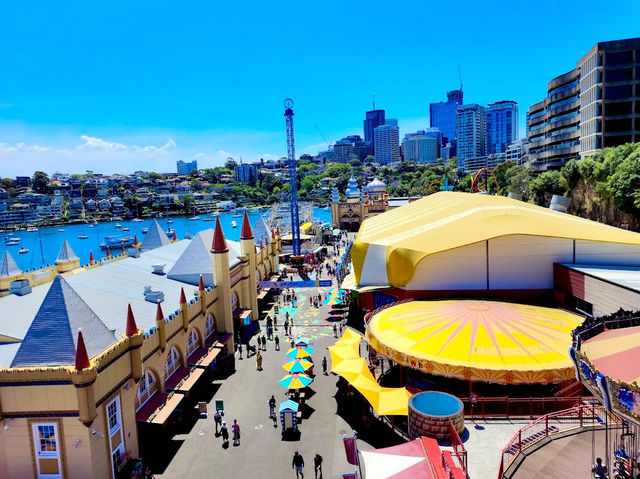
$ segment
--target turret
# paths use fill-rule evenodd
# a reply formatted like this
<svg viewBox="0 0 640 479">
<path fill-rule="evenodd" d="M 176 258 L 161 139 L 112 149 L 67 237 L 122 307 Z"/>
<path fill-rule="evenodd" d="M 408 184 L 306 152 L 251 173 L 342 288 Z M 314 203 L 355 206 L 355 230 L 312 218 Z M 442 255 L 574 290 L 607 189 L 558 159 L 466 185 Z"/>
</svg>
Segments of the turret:
<svg viewBox="0 0 640 479">
<path fill-rule="evenodd" d="M 229 267 L 229 251 L 220 222 L 217 216 L 216 222 L 211 250 L 212 256 L 212 266 L 215 286 L 217 291 L 217 298 L 220 305 L 219 308 L 222 313 L 225 331 L 233 333 L 233 313 L 231 307 L 231 283 Z M 227 344 L 227 349 L 229 353 L 233 353 L 234 349 L 233 335 Z"/>
<path fill-rule="evenodd" d="M 257 296 L 256 267 L 256 257 L 254 243 L 254 236 L 247 213 L 245 210 L 244 214 L 241 234 L 240 239 L 241 255 L 246 256 L 248 263 L 246 270 L 243 276 L 248 277 L 243 283 L 245 286 L 243 292 L 243 296 L 248 299 L 249 307 L 252 311 L 252 319 L 257 320 L 259 314 Z"/>
</svg>

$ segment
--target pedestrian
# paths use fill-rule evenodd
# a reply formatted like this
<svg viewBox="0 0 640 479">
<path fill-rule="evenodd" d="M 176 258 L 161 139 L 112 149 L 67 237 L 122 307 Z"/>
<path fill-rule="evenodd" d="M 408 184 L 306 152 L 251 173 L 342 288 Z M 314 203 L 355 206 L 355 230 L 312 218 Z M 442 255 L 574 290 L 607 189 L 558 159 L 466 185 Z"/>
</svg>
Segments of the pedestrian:
<svg viewBox="0 0 640 479">
<path fill-rule="evenodd" d="M 266 343 L 267 341 L 265 335 L 263 335 L 262 338 L 262 346 L 264 351 L 266 351 Z"/>
<path fill-rule="evenodd" d="M 214 419 L 216 430 L 215 434 L 217 438 L 219 434 L 219 433 L 218 429 L 222 422 L 221 414 L 220 413 L 217 409 L 214 415 Z"/>
<path fill-rule="evenodd" d="M 275 412 L 276 402 L 274 395 L 272 395 L 268 402 L 269 409 L 270 411 L 270 415 L 269 417 L 270 419 L 274 417 L 275 416 Z"/>
<path fill-rule="evenodd" d="M 257 369 L 258 371 L 262 371 L 262 356 L 260 352 L 258 352 L 256 358 L 256 363 Z"/>
<path fill-rule="evenodd" d="M 299 479 L 304 479 L 303 469 L 304 467 L 304 460 L 302 456 L 296 451 L 293 457 L 292 464 L 292 468 L 294 468 L 296 472 L 296 478 Z"/>
<path fill-rule="evenodd" d="M 290 343 L 290 347 L 292 350 L 295 346 L 295 344 L 293 338 L 291 338 Z"/>
<path fill-rule="evenodd" d="M 286 315 L 286 319 L 288 322 L 289 318 L 289 313 L 287 310 Z"/>
<path fill-rule="evenodd" d="M 284 325 L 285 335 L 288 335 L 288 330 L 289 324 L 288 320 L 285 320 Z"/>
<path fill-rule="evenodd" d="M 322 457 L 318 454 L 316 454 L 314 458 L 314 465 L 315 479 L 322 479 L 322 461 L 323 461 Z"/>
<path fill-rule="evenodd" d="M 276 335 L 274 340 L 275 342 L 275 350 L 278 351 L 280 350 L 279 341 L 279 339 L 277 335 Z"/>
<path fill-rule="evenodd" d="M 342 321 L 339 325 L 339 332 L 340 336 L 342 336 L 343 330 L 343 328 Z"/>
<path fill-rule="evenodd" d="M 229 438 L 229 434 L 226 423 L 225 421 L 222 421 L 221 433 L 223 441 L 223 447 L 227 447 L 228 446 Z"/>
<path fill-rule="evenodd" d="M 273 319 L 273 322 L 274 330 L 277 331 L 277 325 L 278 327 L 277 319 L 277 315 L 275 315 Z"/>
<path fill-rule="evenodd" d="M 337 329 L 336 324 L 333 324 L 333 327 L 334 337 L 338 338 L 337 337 Z"/>
<path fill-rule="evenodd" d="M 234 419 L 234 422 L 232 426 L 233 438 L 234 442 L 233 444 L 234 446 L 238 446 L 240 442 L 240 428 L 238 424 L 236 419 Z"/>
<path fill-rule="evenodd" d="M 238 346 L 239 358 L 241 360 L 243 359 L 242 352 L 242 344 L 240 343 L 238 343 L 237 348 Z"/>
<path fill-rule="evenodd" d="M 327 361 L 326 357 L 323 357 L 322 363 L 323 373 L 326 377 L 327 373 Z"/>
</svg>

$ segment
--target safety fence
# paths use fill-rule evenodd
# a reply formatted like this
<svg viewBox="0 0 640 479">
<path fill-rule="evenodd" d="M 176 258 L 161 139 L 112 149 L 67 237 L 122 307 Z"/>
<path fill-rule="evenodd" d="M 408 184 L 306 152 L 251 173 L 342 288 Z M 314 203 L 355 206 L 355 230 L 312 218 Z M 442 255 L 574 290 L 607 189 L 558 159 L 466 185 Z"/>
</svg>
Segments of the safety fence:
<svg viewBox="0 0 640 479">
<path fill-rule="evenodd" d="M 455 459 L 459 466 L 463 471 L 466 477 L 468 475 L 467 464 L 467 452 L 462 440 L 461 440 L 455 427 L 451 420 L 449 420 L 449 428 L 450 440 L 453 451 L 451 454 Z"/>
<path fill-rule="evenodd" d="M 602 405 L 582 405 L 568 409 L 547 414 L 520 428 L 503 449 L 501 455 L 498 479 L 507 479 L 511 476 L 506 473 L 514 461 L 523 451 L 540 446 L 540 442 L 552 437 L 560 437 L 568 432 L 585 428 L 604 428 L 605 420 L 610 424 L 620 424 L 620 418 L 610 413 Z"/>
<path fill-rule="evenodd" d="M 583 395 L 563 397 L 556 396 L 548 397 L 540 397 L 516 398 L 507 396 L 499 397 L 485 397 L 479 396 L 458 398 L 464 403 L 465 416 L 472 418 L 528 418 L 532 419 L 536 417 L 571 408 L 579 404 L 585 399 Z"/>
</svg>

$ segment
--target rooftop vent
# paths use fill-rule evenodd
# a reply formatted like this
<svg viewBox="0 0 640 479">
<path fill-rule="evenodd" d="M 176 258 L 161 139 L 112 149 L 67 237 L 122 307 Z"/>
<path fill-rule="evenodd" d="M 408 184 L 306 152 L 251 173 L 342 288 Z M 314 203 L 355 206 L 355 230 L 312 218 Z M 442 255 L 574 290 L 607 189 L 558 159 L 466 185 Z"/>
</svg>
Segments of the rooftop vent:
<svg viewBox="0 0 640 479">
<path fill-rule="evenodd" d="M 151 286 L 144 286 L 144 296 L 146 301 L 153 303 L 162 303 L 164 300 L 164 293 L 161 291 L 154 291 Z"/>
<path fill-rule="evenodd" d="M 153 274 L 160 275 L 165 275 L 165 268 L 166 264 L 156 264 L 152 265 L 153 270 Z"/>
</svg>

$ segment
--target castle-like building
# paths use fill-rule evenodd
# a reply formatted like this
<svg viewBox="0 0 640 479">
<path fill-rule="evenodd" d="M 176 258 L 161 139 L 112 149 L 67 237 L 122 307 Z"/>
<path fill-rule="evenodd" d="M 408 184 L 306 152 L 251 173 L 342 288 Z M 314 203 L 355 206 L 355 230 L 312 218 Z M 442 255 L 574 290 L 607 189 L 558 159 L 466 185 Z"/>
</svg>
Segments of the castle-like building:
<svg viewBox="0 0 640 479">
<path fill-rule="evenodd" d="M 371 217 L 389 210 L 389 196 L 386 190 L 386 185 L 381 181 L 375 178 L 363 188 L 361 192 L 352 173 L 345 193 L 346 201 L 342 203 L 339 199 L 339 193 L 336 187 L 333 188 L 331 205 L 332 227 L 354 232 L 358 231 L 361 224 L 366 218 Z"/>
<path fill-rule="evenodd" d="M 250 336 L 257 329 L 260 297 L 256 283 L 276 271 L 281 245 L 280 231 L 271 231 L 269 236 L 256 239 L 245 212 L 239 243 L 226 240 L 218 219 L 213 230 L 202 231 L 191 240 L 169 241 L 159 227 L 145 241 L 140 255 L 135 250 L 82 266 L 66 241 L 55 265 L 35 275 L 23 273 L 8 255 L 0 260 L 0 288 L 7 290 L 0 300 L 0 413 L 0 478 L 116 478 L 128 458 L 141 457 L 141 448 L 156 437 L 177 408 L 183 407 L 193 388 L 226 356 L 233 353 L 236 340 Z"/>
</svg>

